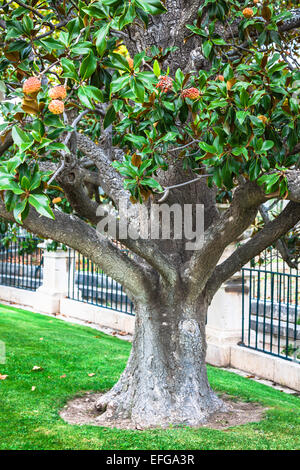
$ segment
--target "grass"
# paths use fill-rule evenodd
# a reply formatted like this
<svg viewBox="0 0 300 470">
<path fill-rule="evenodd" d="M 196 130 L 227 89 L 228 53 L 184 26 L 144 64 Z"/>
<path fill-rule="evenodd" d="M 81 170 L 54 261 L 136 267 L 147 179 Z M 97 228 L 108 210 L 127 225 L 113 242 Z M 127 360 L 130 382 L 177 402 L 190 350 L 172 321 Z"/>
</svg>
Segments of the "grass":
<svg viewBox="0 0 300 470">
<path fill-rule="evenodd" d="M 247 401 L 256 401 L 270 408 L 262 422 L 233 427 L 225 430 L 179 428 L 175 429 L 143 431 L 129 431 L 96 427 L 86 425 L 82 426 L 69 425 L 59 417 L 58 412 L 70 397 L 92 390 L 96 391 L 109 389 L 118 378 L 124 367 L 130 351 L 130 344 L 87 327 L 70 324 L 57 319 L 10 307 L 0 306 L 0 339 L 6 343 L 7 357 L 6 364 L 0 364 L 0 374 L 9 376 L 4 380 L 0 380 L 0 449 L 36 450 L 49 449 L 98 449 L 119 450 L 148 449 L 152 450 L 189 449 L 300 449 L 300 400 L 295 396 L 290 396 L 266 386 L 225 371 L 209 366 L 208 370 L 210 383 L 216 390 Z M 42 367 L 42 370 L 32 371 L 34 366 Z"/>
</svg>

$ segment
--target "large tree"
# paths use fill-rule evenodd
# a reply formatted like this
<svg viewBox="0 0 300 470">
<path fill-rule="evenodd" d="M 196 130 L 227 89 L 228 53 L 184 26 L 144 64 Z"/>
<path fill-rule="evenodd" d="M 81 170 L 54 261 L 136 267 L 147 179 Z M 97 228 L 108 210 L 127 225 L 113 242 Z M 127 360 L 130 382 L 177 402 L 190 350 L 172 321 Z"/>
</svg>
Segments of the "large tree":
<svg viewBox="0 0 300 470">
<path fill-rule="evenodd" d="M 180 424 L 198 425 L 223 405 L 209 386 L 205 366 L 205 325 L 208 306 L 221 284 L 261 251 L 283 237 L 300 221 L 299 118 L 299 42 L 300 10 L 295 8 L 292 1 L 186 0 L 123 0 L 81 1 L 5 0 L 1 2 L 0 36 L 2 51 L 0 70 L 3 121 L 1 125 L 0 214 L 6 220 L 15 221 L 34 233 L 69 245 L 94 261 L 108 274 L 124 286 L 135 305 L 136 325 L 131 354 L 126 368 L 117 384 L 98 401 L 97 408 L 105 420 L 128 419 L 141 427 Z M 200 249 L 186 250 L 186 237 L 171 239 L 122 238 L 118 229 L 113 239 L 104 231 L 100 234 L 95 227 L 101 218 L 97 209 L 99 202 L 118 226 L 122 221 L 117 212 L 121 199 L 130 205 L 130 222 L 137 219 L 142 204 L 149 209 L 155 204 L 203 204 L 205 216 L 205 237 Z M 253 238 L 242 245 L 225 261 L 219 263 L 224 249 L 238 238 L 255 219 L 260 210 L 264 221 Z M 271 216 L 264 205 L 267 201 L 285 199 L 281 213 Z M 216 202 L 226 202 L 229 208 L 220 214 Z M 119 239 L 130 251 L 130 257 L 114 242 Z"/>
</svg>

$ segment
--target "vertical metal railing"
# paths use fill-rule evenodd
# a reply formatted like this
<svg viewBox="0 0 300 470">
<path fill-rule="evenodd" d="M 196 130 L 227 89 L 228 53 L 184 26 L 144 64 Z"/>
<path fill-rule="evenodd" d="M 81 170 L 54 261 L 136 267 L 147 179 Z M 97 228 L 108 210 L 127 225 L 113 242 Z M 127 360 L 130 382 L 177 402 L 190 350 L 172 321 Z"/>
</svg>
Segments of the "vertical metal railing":
<svg viewBox="0 0 300 470">
<path fill-rule="evenodd" d="M 17 236 L 14 240 L 6 244 L 1 238 L 0 241 L 0 285 L 15 287 L 22 289 L 35 291 L 42 283 L 43 272 L 42 267 L 43 261 L 42 250 L 37 246 L 40 241 L 38 238 L 30 238 L 31 245 L 28 253 L 25 246 L 28 242 L 28 238 L 24 236 Z"/>
<path fill-rule="evenodd" d="M 123 287 L 113 279 L 105 274 L 102 270 L 91 261 L 78 252 L 69 249 L 69 261 L 68 298 L 79 301 L 85 302 L 105 308 L 122 312 L 130 315 L 134 315 L 133 304 L 124 291 Z"/>
<path fill-rule="evenodd" d="M 257 268 L 244 268 L 242 271 L 243 293 L 242 320 L 242 344 L 247 347 L 254 349 L 289 360 L 300 362 L 300 320 L 299 291 L 298 284 L 300 275 L 283 272 L 278 272 L 265 269 Z M 246 300 L 245 287 L 249 283 L 249 299 L 247 307 Z"/>
</svg>

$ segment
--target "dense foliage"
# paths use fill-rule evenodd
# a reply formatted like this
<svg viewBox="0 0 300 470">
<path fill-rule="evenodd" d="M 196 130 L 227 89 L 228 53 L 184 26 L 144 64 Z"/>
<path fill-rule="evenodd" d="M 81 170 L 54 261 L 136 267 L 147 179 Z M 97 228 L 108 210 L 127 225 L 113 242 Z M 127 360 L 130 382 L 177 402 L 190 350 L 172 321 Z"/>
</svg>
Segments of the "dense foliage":
<svg viewBox="0 0 300 470">
<path fill-rule="evenodd" d="M 113 144 L 124 150 L 124 159 L 112 163 L 125 178 L 125 187 L 130 191 L 133 202 L 146 200 L 153 192 L 163 191 L 155 176 L 158 169 L 166 170 L 171 160 L 180 159 L 184 167 L 191 168 L 198 174 L 208 175 L 208 184 L 216 184 L 223 199 L 230 199 L 231 191 L 240 178 L 258 180 L 268 193 L 285 197 L 287 190 L 285 171 L 297 163 L 300 154 L 293 151 L 298 142 L 300 130 L 298 93 L 300 87 L 299 56 L 297 31 L 281 32 L 280 27 L 291 15 L 292 2 L 267 1 L 205 0 L 199 10 L 195 24 L 186 25 L 186 41 L 198 39 L 207 66 L 200 71 L 173 69 L 164 65 L 176 51 L 174 47 L 163 49 L 155 46 L 129 57 L 130 47 L 127 43 L 129 25 L 147 26 L 150 15 L 164 14 L 164 3 L 157 0 L 141 0 L 63 1 L 60 7 L 61 17 L 48 1 L 31 0 L 26 3 L 1 1 L 0 34 L 3 52 L 0 62 L 0 91 L 6 98 L 1 104 L 3 120 L 0 126 L 2 141 L 11 133 L 15 146 L 1 156 L 0 190 L 8 211 L 13 211 L 16 221 L 24 220 L 31 205 L 44 215 L 53 217 L 51 207 L 54 202 L 67 211 L 68 206 L 61 189 L 50 179 L 51 171 L 43 171 L 41 161 L 60 162 L 70 151 L 68 134 L 76 127 L 98 143 L 102 133 L 112 125 Z"/>
</svg>

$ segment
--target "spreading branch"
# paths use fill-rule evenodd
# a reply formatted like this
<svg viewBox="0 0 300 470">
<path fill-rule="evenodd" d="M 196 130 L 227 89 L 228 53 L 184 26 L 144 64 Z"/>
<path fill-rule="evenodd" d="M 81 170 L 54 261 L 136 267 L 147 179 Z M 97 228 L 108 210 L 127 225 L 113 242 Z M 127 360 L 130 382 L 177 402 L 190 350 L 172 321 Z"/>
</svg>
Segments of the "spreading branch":
<svg viewBox="0 0 300 470">
<path fill-rule="evenodd" d="M 265 201 L 265 195 L 261 189 L 255 183 L 247 182 L 236 189 L 231 205 L 223 215 L 204 232 L 204 243 L 202 248 L 194 253 L 188 265 L 184 267 L 183 275 L 187 279 L 191 279 L 191 296 L 197 296 L 197 285 L 206 283 L 226 247 L 240 236 L 251 224 L 255 218 L 258 208 Z"/>
<path fill-rule="evenodd" d="M 54 209 L 55 220 L 42 216 L 31 207 L 28 216 L 23 224 L 24 228 L 44 238 L 50 238 L 67 245 L 88 257 L 105 271 L 110 276 L 125 287 L 135 299 L 145 300 L 151 290 L 151 282 L 149 282 L 149 273 L 139 264 L 134 259 L 129 257 L 119 249 L 108 239 L 95 230 L 95 229 L 74 215 L 70 215 Z M 4 219 L 15 222 L 13 214 L 6 211 L 4 203 L 0 200 L 0 214 Z"/>
<path fill-rule="evenodd" d="M 292 259 L 291 254 L 284 239 L 278 239 L 274 244 L 277 249 L 279 252 L 282 258 L 287 264 L 290 268 L 295 269 L 297 269 L 297 263 L 295 263 Z M 269 212 L 269 209 L 263 205 L 261 205 L 259 211 L 263 220 L 266 226 L 270 221 Z"/>
<path fill-rule="evenodd" d="M 5 138 L 3 143 L 0 146 L 0 156 L 1 156 L 13 145 L 13 141 L 12 136 L 10 131 L 9 135 L 8 133 Z"/>
<path fill-rule="evenodd" d="M 128 199 L 128 195 L 123 186 L 123 180 L 121 176 L 111 165 L 109 157 L 103 149 L 97 145 L 88 137 L 80 133 L 76 133 L 77 143 L 78 149 L 87 157 L 93 161 L 99 172 L 99 182 L 105 193 L 109 195 L 117 205 L 120 199 L 123 198 Z"/>
<path fill-rule="evenodd" d="M 300 204 L 294 202 L 290 202 L 277 218 L 270 222 L 250 240 L 236 249 L 237 250 L 222 263 L 217 266 L 208 281 L 206 287 L 206 291 L 210 299 L 225 281 L 244 266 L 252 259 L 272 244 L 295 226 L 300 221 Z"/>
</svg>

